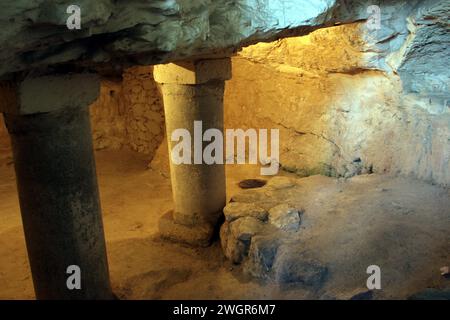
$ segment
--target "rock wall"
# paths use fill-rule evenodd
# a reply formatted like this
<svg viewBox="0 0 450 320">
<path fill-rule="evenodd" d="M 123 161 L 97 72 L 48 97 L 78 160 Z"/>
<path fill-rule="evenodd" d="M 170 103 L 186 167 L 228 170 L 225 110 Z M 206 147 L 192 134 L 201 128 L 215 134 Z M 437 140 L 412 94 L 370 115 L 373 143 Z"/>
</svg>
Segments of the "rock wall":
<svg viewBox="0 0 450 320">
<path fill-rule="evenodd" d="M 164 117 L 163 104 L 156 84 L 153 79 L 152 67 L 135 67 L 125 70 L 121 79 L 103 79 L 100 94 L 96 102 L 90 106 L 93 140 L 95 150 L 101 150 L 105 149 L 112 150 L 119 150 L 125 148 L 147 154 L 150 161 L 164 138 Z M 1 114 L 0 117 L 0 149 L 2 153 L 1 159 L 6 159 L 10 163 L 11 154 L 9 137 Z"/>
<path fill-rule="evenodd" d="M 304 176 L 319 173 L 334 176 L 349 177 L 356 174 L 373 172 L 409 175 L 434 183 L 450 186 L 450 111 L 449 107 L 450 59 L 448 16 L 450 5 L 446 1 L 431 0 L 402 2 L 380 1 L 380 28 L 369 28 L 367 23 L 355 23 L 319 29 L 306 36 L 286 38 L 272 42 L 246 47 L 233 58 L 233 79 L 227 82 L 225 101 L 225 119 L 227 128 L 280 128 L 281 162 L 283 169 Z M 164 123 L 162 102 L 152 76 L 151 67 L 134 67 L 123 72 L 123 82 L 108 80 L 103 83 L 101 96 L 91 109 L 92 115 L 94 142 L 97 149 L 118 149 L 126 147 L 149 154 L 151 158 L 163 139 Z M 359 17 L 367 8 L 366 1 L 360 1 L 356 7 L 341 0 L 339 16 Z"/>
<path fill-rule="evenodd" d="M 153 79 L 152 67 L 135 67 L 125 70 L 122 81 L 103 80 L 100 97 L 91 107 L 91 117 L 92 121 L 94 145 L 96 149 L 111 149 L 116 150 L 124 148 L 130 148 L 135 151 L 148 154 L 151 159 L 164 137 L 164 116 L 162 100 L 158 91 L 156 84 Z"/>
<path fill-rule="evenodd" d="M 450 186 L 450 110 L 444 103 L 445 99 L 436 99 L 433 91 L 412 92 L 410 83 L 419 82 L 417 78 L 403 77 L 385 65 L 385 58 L 396 53 L 394 44 L 390 48 L 391 52 L 375 51 L 381 40 L 369 41 L 365 23 L 356 23 L 318 30 L 307 36 L 283 39 L 275 42 L 251 46 L 241 51 L 233 61 L 233 79 L 227 83 L 226 96 L 226 126 L 233 128 L 280 128 L 281 163 L 283 168 L 303 176 L 319 173 L 328 175 L 349 177 L 356 174 L 373 172 L 411 175 L 424 180 Z M 446 76 L 442 69 L 426 70 L 430 79 L 441 79 Z M 422 47 L 422 52 L 427 50 L 432 60 L 433 50 L 426 42 Z M 406 58 L 406 62 L 412 69 L 414 63 Z M 422 80 L 422 88 L 428 86 Z"/>
<path fill-rule="evenodd" d="M 134 67 L 125 71 L 123 75 L 123 93 L 125 108 L 125 125 L 128 142 L 131 148 L 136 151 L 153 155 L 156 150 L 163 139 L 165 134 L 164 119 L 163 103 L 156 84 L 153 79 L 153 67 Z"/>
<path fill-rule="evenodd" d="M 103 80 L 102 83 L 100 95 L 96 102 L 90 107 L 91 115 L 91 120 L 93 136 L 94 146 L 96 150 L 107 149 L 117 150 L 127 145 L 127 140 L 125 122 L 126 109 L 125 107 L 122 83 L 120 80 Z"/>
<path fill-rule="evenodd" d="M 305 176 L 319 173 L 327 175 L 349 177 L 357 174 L 374 172 L 407 175 L 442 185 L 450 185 L 450 68 L 450 34 L 448 14 L 450 7 L 448 2 L 437 0 L 417 1 L 371 1 L 379 7 L 370 7 L 368 1 L 339 1 L 336 15 L 342 17 L 361 17 L 369 11 L 372 17 L 368 21 L 320 29 L 306 36 L 286 38 L 274 42 L 262 43 L 244 48 L 233 60 L 233 79 L 227 82 L 225 98 L 225 123 L 227 128 L 279 128 L 281 132 L 281 162 L 283 169 Z"/>
</svg>

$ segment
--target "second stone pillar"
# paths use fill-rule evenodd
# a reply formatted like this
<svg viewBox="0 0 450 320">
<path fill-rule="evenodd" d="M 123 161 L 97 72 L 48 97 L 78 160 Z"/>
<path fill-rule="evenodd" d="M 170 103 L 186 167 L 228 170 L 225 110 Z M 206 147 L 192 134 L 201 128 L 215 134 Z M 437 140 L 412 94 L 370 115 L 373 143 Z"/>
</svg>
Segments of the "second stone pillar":
<svg viewBox="0 0 450 320">
<path fill-rule="evenodd" d="M 231 78 L 231 67 L 229 59 L 216 59 L 155 66 L 154 71 L 155 79 L 160 85 L 163 96 L 168 140 L 172 189 L 175 209 L 160 220 L 160 231 L 163 237 L 193 245 L 207 246 L 210 242 L 216 225 L 222 213 L 226 200 L 225 169 L 223 163 L 208 164 L 203 161 L 202 156 L 205 145 L 209 143 L 201 142 L 203 134 L 207 129 L 217 129 L 223 134 L 224 123 L 223 118 L 223 101 L 225 81 Z M 181 142 L 178 140 L 172 141 L 172 134 L 180 129 L 190 133 L 190 159 L 189 164 L 180 164 L 172 158 L 171 153 L 175 146 Z"/>
</svg>

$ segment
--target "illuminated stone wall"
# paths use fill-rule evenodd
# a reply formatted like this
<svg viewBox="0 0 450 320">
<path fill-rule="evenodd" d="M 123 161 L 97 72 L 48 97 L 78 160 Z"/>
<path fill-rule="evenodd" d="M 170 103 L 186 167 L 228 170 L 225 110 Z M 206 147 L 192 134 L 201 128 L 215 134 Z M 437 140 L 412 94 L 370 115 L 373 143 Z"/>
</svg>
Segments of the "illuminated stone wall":
<svg viewBox="0 0 450 320">
<path fill-rule="evenodd" d="M 123 79 L 102 79 L 101 93 L 96 102 L 90 106 L 92 130 L 94 146 L 95 150 L 119 150 L 124 148 L 147 154 L 151 160 L 164 137 L 164 114 L 162 101 L 153 77 L 152 67 L 135 67 L 125 70 Z M 3 115 L 0 114 L 0 149 L 1 153 L 0 162 L 10 162 L 11 154 L 9 137 L 3 119 Z"/>
<path fill-rule="evenodd" d="M 366 23 L 355 23 L 317 30 L 307 36 L 287 38 L 273 42 L 259 44 L 245 48 L 233 58 L 233 79 L 227 82 L 225 100 L 225 120 L 227 128 L 280 128 L 281 162 L 283 169 L 301 175 L 322 174 L 344 177 L 371 172 L 408 175 L 439 184 L 450 185 L 450 125 L 448 52 L 448 28 L 445 23 L 449 5 L 442 1 L 422 2 L 420 10 L 412 9 L 413 3 L 396 6 L 382 6 L 381 29 L 368 30 Z M 101 96 L 91 109 L 95 148 L 100 149 L 116 149 L 127 148 L 148 154 L 151 159 L 164 137 L 164 122 L 162 102 L 152 76 L 151 67 L 139 67 L 125 70 L 122 82 L 104 80 Z M 0 136 L 5 136 L 4 131 L 0 131 Z"/>
<path fill-rule="evenodd" d="M 104 149 L 120 149 L 124 146 L 127 145 L 125 121 L 125 107 L 122 82 L 118 80 L 104 80 L 102 83 L 100 96 L 90 109 L 91 113 L 91 119 L 93 135 L 94 146 L 97 150 Z"/>
<path fill-rule="evenodd" d="M 123 75 L 123 93 L 125 109 L 125 122 L 126 134 L 130 147 L 136 151 L 152 155 L 158 147 L 162 140 L 165 134 L 163 103 L 156 84 L 153 79 L 153 67 L 135 67 L 125 71 Z"/>
<path fill-rule="evenodd" d="M 348 177 L 356 174 L 372 172 L 411 175 L 431 182 L 450 185 L 450 112 L 440 99 L 436 99 L 432 92 L 417 94 L 405 91 L 403 79 L 394 72 L 384 69 L 383 56 L 377 61 L 372 44 L 367 41 L 363 24 L 351 24 L 316 31 L 305 37 L 289 38 L 266 44 L 260 44 L 246 48 L 233 60 L 233 79 L 228 82 L 225 103 L 227 128 L 280 128 L 281 162 L 284 169 L 301 175 L 320 174 Z"/>
<path fill-rule="evenodd" d="M 96 149 L 109 149 L 115 150 L 126 148 L 149 155 L 150 160 L 164 137 L 164 119 L 163 104 L 156 85 L 153 79 L 152 67 L 136 67 L 125 70 L 122 81 L 103 80 L 100 97 L 91 107 L 91 115 L 93 130 L 94 145 Z"/>
</svg>

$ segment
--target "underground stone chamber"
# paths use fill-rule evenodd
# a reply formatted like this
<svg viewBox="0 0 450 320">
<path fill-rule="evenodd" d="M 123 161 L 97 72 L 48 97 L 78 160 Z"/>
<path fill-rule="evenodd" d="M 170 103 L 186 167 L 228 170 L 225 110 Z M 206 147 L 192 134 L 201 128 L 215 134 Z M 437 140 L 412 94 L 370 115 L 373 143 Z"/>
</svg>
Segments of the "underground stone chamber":
<svg viewBox="0 0 450 320">
<path fill-rule="evenodd" d="M 145 15 L 137 2 L 81 4 L 81 30 L 66 30 L 65 0 L 49 7 L 39 2 L 19 1 L 23 6 L 10 5 L 0 16 L 2 26 L 13 16 L 16 22 L 0 39 L 0 110 L 4 115 L 0 131 L 0 255 L 0 299 L 374 299 L 449 298 L 448 267 L 450 263 L 450 126 L 448 54 L 448 4 L 444 1 L 380 1 L 376 4 L 361 1 L 273 1 L 256 6 L 249 1 L 200 1 L 148 2 Z M 69 265 L 81 268 L 81 289 L 68 289 Z M 380 270 L 381 284 L 371 287 L 373 265 Z"/>
</svg>

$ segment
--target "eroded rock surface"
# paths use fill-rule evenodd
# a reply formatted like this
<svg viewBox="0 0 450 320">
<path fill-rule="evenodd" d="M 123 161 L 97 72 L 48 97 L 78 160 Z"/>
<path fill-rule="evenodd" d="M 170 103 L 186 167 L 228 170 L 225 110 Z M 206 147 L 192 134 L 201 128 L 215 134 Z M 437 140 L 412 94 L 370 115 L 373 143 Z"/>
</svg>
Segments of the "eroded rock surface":
<svg viewBox="0 0 450 320">
<path fill-rule="evenodd" d="M 225 207 L 224 212 L 226 221 L 221 228 L 221 243 L 226 257 L 236 264 L 245 263 L 247 272 L 259 278 L 271 278 L 282 284 L 302 284 L 316 288 L 320 288 L 327 274 L 327 268 L 309 252 L 305 252 L 300 246 L 289 243 L 295 239 L 300 227 L 303 210 L 299 202 L 296 198 L 296 193 L 302 192 L 302 188 L 294 178 L 280 176 L 271 178 L 265 187 L 258 189 L 245 191 L 232 198 L 231 202 Z M 261 205 L 259 201 L 270 198 Z"/>
<path fill-rule="evenodd" d="M 298 209 L 288 204 L 281 204 L 276 206 L 269 210 L 269 222 L 276 227 L 282 230 L 289 231 L 297 231 L 300 225 L 301 211 Z"/>
<path fill-rule="evenodd" d="M 81 65 L 95 66 L 108 72 L 121 70 L 125 66 L 140 64 L 148 65 L 196 56 L 230 52 L 245 44 L 277 37 L 288 29 L 300 28 L 299 33 L 307 33 L 313 28 L 336 22 L 354 21 L 368 16 L 365 1 L 351 1 L 345 5 L 349 10 L 342 11 L 342 1 L 326 0 L 306 1 L 214 0 L 190 0 L 148 1 L 130 0 L 126 1 L 100 0 L 95 1 L 85 0 L 72 1 L 64 0 L 49 1 L 43 0 L 30 1 L 26 0 L 8 1 L 4 0 L 0 14 L 0 27 L 2 31 L 0 35 L 0 75 L 41 67 L 67 63 Z M 70 5 L 78 5 L 81 10 L 81 30 L 71 30 L 67 29 L 67 21 L 71 14 L 66 11 Z"/>
<path fill-rule="evenodd" d="M 280 162 L 284 170 L 303 176 L 318 174 L 346 177 L 374 172 L 400 174 L 443 185 L 450 185 L 450 89 L 450 71 L 445 66 L 450 64 L 450 31 L 448 21 L 449 1 L 378 2 L 380 10 L 380 29 L 372 29 L 365 21 L 316 30 L 307 36 L 287 38 L 268 43 L 262 43 L 244 48 L 233 61 L 233 78 L 228 82 L 225 103 L 225 122 L 229 128 L 280 128 Z M 244 86 L 245 92 L 239 93 Z"/>
<path fill-rule="evenodd" d="M 445 281 L 437 267 L 426 262 L 447 251 L 450 204 L 448 189 L 421 183 L 416 180 L 371 174 L 354 177 L 350 179 L 337 179 L 321 176 L 313 176 L 305 178 L 272 177 L 265 186 L 258 189 L 241 191 L 232 198 L 225 211 L 231 206 L 236 219 L 227 221 L 222 225 L 220 235 L 223 252 L 232 263 L 241 265 L 243 272 L 269 283 L 275 283 L 282 289 L 300 288 L 325 299 L 365 299 L 370 297 L 366 294 L 367 266 L 376 265 L 383 269 L 384 289 L 390 291 L 394 286 L 399 290 L 408 290 L 404 283 L 414 278 L 418 282 L 417 271 L 426 268 L 436 281 Z M 269 213 L 267 221 L 244 215 L 249 211 L 237 214 L 237 209 L 250 206 L 264 207 Z M 283 213 L 283 223 L 275 224 L 270 220 L 272 212 Z M 423 206 L 429 197 L 435 197 L 436 206 Z M 431 235 L 424 231 L 432 225 L 439 228 Z M 300 212 L 301 216 L 288 214 Z"/>
</svg>

